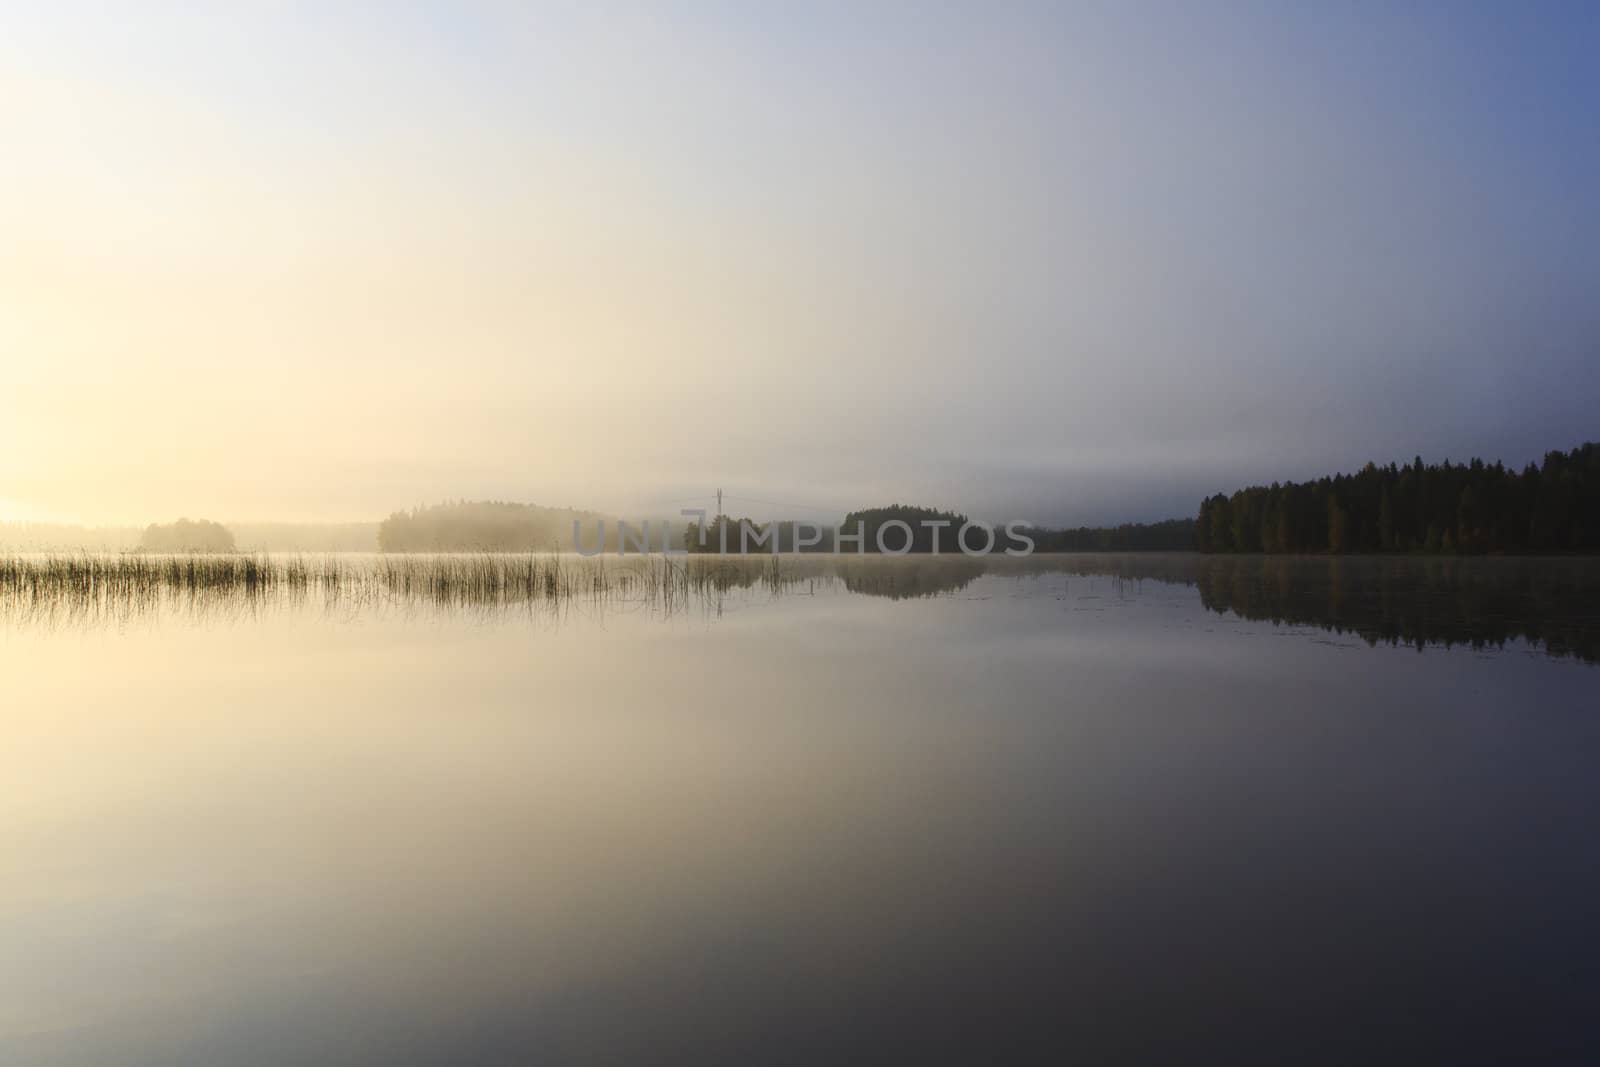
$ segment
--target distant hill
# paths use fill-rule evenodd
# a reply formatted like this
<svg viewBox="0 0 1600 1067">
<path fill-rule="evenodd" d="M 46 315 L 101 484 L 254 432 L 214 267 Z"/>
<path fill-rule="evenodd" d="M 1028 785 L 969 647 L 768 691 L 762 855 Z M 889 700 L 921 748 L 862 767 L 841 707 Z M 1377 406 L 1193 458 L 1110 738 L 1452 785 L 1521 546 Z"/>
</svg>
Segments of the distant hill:
<svg viewBox="0 0 1600 1067">
<path fill-rule="evenodd" d="M 565 551 L 573 549 L 573 521 L 580 522 L 586 548 L 594 547 L 598 523 L 605 520 L 607 548 L 615 548 L 615 520 L 597 513 L 499 501 L 459 501 L 393 513 L 377 527 L 378 548 L 386 552 L 471 551 Z M 652 546 L 659 546 L 659 532 L 652 529 Z"/>
</svg>

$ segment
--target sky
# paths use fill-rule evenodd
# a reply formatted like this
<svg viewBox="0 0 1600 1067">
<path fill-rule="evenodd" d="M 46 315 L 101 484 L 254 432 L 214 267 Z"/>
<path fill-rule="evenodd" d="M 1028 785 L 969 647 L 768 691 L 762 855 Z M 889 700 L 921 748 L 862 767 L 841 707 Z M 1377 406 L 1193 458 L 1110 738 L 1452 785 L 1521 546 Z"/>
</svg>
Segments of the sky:
<svg viewBox="0 0 1600 1067">
<path fill-rule="evenodd" d="M 1256 482 L 1313 477 L 1376 460 L 1498 458 L 1517 465 L 1600 434 L 1600 7 L 1545 4 L 670 4 L 0 3 L 0 518 L 137 524 L 173 518 L 359 520 L 438 500 L 494 498 L 658 516 L 724 487 L 742 514 L 823 515 L 897 501 L 1073 526 L 1194 514 L 1202 496 Z"/>
</svg>

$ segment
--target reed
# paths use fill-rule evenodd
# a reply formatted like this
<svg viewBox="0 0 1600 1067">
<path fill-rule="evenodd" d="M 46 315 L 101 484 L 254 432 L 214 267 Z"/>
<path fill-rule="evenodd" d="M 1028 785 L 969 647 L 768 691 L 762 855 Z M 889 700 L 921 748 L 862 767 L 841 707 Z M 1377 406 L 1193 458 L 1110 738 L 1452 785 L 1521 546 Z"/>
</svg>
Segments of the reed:
<svg viewBox="0 0 1600 1067">
<path fill-rule="evenodd" d="M 547 553 L 395 554 L 391 555 L 151 554 L 147 553 L 0 554 L 0 618 L 15 620 L 61 620 L 125 619 L 163 610 L 221 613 L 251 611 L 315 600 L 332 610 L 390 605 L 458 609 L 567 604 L 646 606 L 673 614 L 739 589 L 759 589 L 775 595 L 800 578 L 799 569 L 771 557 L 585 557 Z"/>
</svg>

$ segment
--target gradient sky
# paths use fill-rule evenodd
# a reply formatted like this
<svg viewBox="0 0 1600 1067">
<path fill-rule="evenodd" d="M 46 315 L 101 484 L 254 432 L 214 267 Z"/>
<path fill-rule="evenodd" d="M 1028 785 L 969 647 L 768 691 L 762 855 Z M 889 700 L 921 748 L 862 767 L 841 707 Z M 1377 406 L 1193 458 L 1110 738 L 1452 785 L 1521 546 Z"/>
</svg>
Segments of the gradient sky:
<svg viewBox="0 0 1600 1067">
<path fill-rule="evenodd" d="M 230 4 L 0 3 L 0 516 L 135 523 L 174 517 L 356 519 L 442 498 L 490 497 L 658 513 L 719 486 L 788 514 L 902 500 L 964 508 L 978 515 L 1089 523 L 1191 514 L 1206 493 L 1395 459 L 1485 456 L 1519 464 L 1600 434 L 1600 6 L 1356 4 L 816 5 Z"/>
</svg>

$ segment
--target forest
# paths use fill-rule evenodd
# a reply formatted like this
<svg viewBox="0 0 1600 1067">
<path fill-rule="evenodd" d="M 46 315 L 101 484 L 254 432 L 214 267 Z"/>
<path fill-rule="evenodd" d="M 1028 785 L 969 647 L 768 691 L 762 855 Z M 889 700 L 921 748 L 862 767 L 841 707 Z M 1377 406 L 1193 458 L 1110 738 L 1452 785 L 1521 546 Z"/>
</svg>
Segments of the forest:
<svg viewBox="0 0 1600 1067">
<path fill-rule="evenodd" d="M 1590 442 L 1568 452 L 1554 451 L 1520 471 L 1474 459 L 1465 464 L 1425 465 L 1420 457 L 1405 466 L 1369 464 L 1356 474 L 1340 474 L 1310 482 L 1251 487 L 1203 500 L 1196 526 L 1197 546 L 1201 552 L 1323 553 L 1400 552 L 1446 554 L 1600 553 L 1600 445 Z"/>
</svg>

